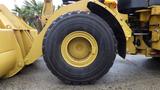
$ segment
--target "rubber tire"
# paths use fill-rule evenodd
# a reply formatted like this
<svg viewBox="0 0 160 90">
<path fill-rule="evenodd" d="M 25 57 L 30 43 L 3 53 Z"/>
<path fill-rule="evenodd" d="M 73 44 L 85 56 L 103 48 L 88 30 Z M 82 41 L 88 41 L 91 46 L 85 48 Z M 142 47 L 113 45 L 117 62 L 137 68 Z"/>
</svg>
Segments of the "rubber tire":
<svg viewBox="0 0 160 90">
<path fill-rule="evenodd" d="M 107 73 L 113 64 L 116 56 L 116 46 L 117 48 L 116 40 L 112 31 L 109 25 L 102 19 L 98 16 L 92 13 L 88 12 L 82 12 L 76 11 L 78 12 L 74 12 L 68 13 L 60 17 L 52 23 L 52 24 L 48 29 L 45 36 L 43 43 L 43 53 L 45 62 L 51 72 L 61 80 L 65 83 L 70 84 L 86 84 L 93 83 Z M 77 68 L 67 64 L 62 56 L 61 51 L 61 44 L 64 38 L 70 33 L 78 30 L 85 31 L 89 33 L 96 39 L 98 46 L 99 49 L 98 54 L 94 62 L 90 65 L 86 67 L 81 68 Z"/>
</svg>

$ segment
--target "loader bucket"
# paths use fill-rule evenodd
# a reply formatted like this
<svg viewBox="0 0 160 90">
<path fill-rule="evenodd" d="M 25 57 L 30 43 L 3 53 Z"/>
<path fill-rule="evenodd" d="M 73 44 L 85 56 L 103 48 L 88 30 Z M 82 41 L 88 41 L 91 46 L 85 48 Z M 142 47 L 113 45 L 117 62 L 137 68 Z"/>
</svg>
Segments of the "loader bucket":
<svg viewBox="0 0 160 90">
<path fill-rule="evenodd" d="M 31 27 L 29 26 L 22 20 L 11 13 L 10 12 L 4 5 L 0 5 L 0 78 L 5 78 L 10 77 L 14 75 L 22 69 L 25 65 L 25 58 L 28 53 L 29 52 L 35 37 L 36 37 L 37 33 L 37 31 Z"/>
</svg>

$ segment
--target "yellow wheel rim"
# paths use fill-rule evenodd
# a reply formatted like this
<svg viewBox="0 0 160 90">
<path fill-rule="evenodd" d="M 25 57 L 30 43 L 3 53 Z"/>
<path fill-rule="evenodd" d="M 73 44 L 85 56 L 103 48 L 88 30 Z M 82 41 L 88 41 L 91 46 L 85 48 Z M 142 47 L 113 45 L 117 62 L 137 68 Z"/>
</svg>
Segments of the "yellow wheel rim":
<svg viewBox="0 0 160 90">
<path fill-rule="evenodd" d="M 76 67 L 86 67 L 93 63 L 97 56 L 98 52 L 98 46 L 96 41 L 94 37 L 90 34 L 84 31 L 75 31 L 66 36 L 62 42 L 61 47 L 61 52 L 64 59 L 69 65 Z"/>
</svg>

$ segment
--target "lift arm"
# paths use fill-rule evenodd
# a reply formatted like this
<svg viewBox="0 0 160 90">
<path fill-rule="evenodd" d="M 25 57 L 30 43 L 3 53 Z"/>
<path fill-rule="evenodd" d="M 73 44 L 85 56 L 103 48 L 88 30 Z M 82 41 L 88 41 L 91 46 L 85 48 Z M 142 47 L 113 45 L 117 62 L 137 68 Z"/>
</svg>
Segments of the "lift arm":
<svg viewBox="0 0 160 90">
<path fill-rule="evenodd" d="M 42 25 L 44 25 L 50 16 L 53 15 L 55 8 L 53 5 L 52 0 L 44 0 L 44 3 L 42 13 L 42 20 L 41 18 Z"/>
</svg>

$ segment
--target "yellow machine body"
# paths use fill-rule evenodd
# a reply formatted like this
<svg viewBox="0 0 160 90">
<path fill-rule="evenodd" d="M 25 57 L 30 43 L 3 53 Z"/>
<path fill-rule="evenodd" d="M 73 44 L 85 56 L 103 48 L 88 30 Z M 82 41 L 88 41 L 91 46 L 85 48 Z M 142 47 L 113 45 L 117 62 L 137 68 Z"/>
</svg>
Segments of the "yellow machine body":
<svg viewBox="0 0 160 90">
<path fill-rule="evenodd" d="M 30 50 L 31 46 L 32 48 L 32 43 L 37 35 L 37 31 L 31 27 L 29 26 L 22 20 L 11 13 L 9 11 L 5 6 L 1 5 L 0 6 L 0 42 L 1 40 L 0 47 L 0 77 L 4 77 L 4 78 L 13 76 L 14 75 L 22 69 L 26 64 L 25 65 L 25 60 L 26 56 Z"/>
<path fill-rule="evenodd" d="M 133 54 L 137 54 L 139 53 L 148 56 L 156 57 L 160 57 L 160 6 L 154 5 L 145 9 L 138 10 L 137 9 L 135 13 L 139 15 L 138 21 L 140 22 L 140 27 L 143 27 L 147 25 L 149 33 L 146 34 L 151 34 L 151 37 L 145 37 L 145 33 L 135 33 L 131 25 L 132 23 L 127 23 L 126 21 L 130 22 L 130 15 L 124 15 L 119 13 L 117 9 L 117 3 L 113 0 L 104 0 L 104 2 L 100 2 L 99 0 L 81 0 L 75 3 L 63 6 L 55 12 L 53 8 L 52 0 L 44 0 L 44 5 L 41 19 L 43 27 L 44 26 L 42 31 L 38 33 L 36 30 L 29 26 L 22 20 L 11 13 L 9 11 L 4 5 L 0 5 L 0 39 L 1 43 L 0 46 L 0 78 L 7 78 L 12 76 L 19 72 L 22 68 L 36 61 L 42 54 L 42 48 L 45 35 L 48 30 L 48 28 L 56 22 L 57 18 L 60 18 L 66 14 L 72 13 L 76 11 L 76 13 L 82 12 L 82 11 L 88 14 L 87 12 L 92 13 L 99 16 L 105 22 L 109 25 L 115 37 L 115 42 L 117 42 L 117 51 L 120 56 L 125 57 L 126 53 L 126 48 L 128 53 Z M 63 57 L 65 62 L 69 65 L 74 67 L 81 68 L 86 67 L 92 64 L 97 56 L 98 52 L 98 47 L 97 42 L 92 35 L 86 32 L 79 31 L 77 32 L 73 32 L 66 36 L 63 41 L 61 45 L 61 53 Z M 79 43 L 83 45 L 86 51 L 78 51 L 77 48 L 71 48 L 76 45 Z M 127 44 L 127 49 L 126 47 Z M 70 47 L 68 48 L 65 47 Z"/>
<path fill-rule="evenodd" d="M 141 27 L 142 26 L 146 23 L 150 23 L 148 24 L 149 30 L 149 31 L 151 34 L 151 38 L 147 40 L 150 42 L 150 45 L 147 45 L 147 42 L 146 44 L 142 35 L 135 35 L 129 38 L 127 45 L 128 49 L 128 53 L 132 54 L 136 54 L 139 53 L 147 56 L 156 57 L 160 57 L 160 52 L 159 54 L 160 50 L 160 25 L 159 27 L 160 23 L 159 21 L 160 19 L 160 6 L 155 5 L 148 8 L 149 9 L 137 10 L 136 13 L 139 14 L 139 19 Z M 139 40 L 140 45 L 137 45 L 133 43 L 135 39 L 135 41 Z"/>
<path fill-rule="evenodd" d="M 0 42 L 1 40 L 0 49 L 0 77 L 6 78 L 14 75 L 18 72 L 26 65 L 28 65 L 32 63 L 39 58 L 42 54 L 42 44 L 44 37 L 44 36 L 50 25 L 52 25 L 53 21 L 54 21 L 59 17 L 69 12 L 78 11 L 90 11 L 87 6 L 89 2 L 91 2 L 105 9 L 111 15 L 112 15 L 119 24 L 121 27 L 126 38 L 127 41 L 131 36 L 131 30 L 125 21 L 121 16 L 115 7 L 109 4 L 112 4 L 112 2 L 107 4 L 107 2 L 104 4 L 96 0 L 83 0 L 76 3 L 64 6 L 63 6 L 58 10 L 53 13 L 54 12 L 47 12 L 47 9 L 52 9 L 49 7 L 52 7 L 50 0 L 47 0 L 45 4 L 45 8 L 43 9 L 42 22 L 44 26 L 43 30 L 38 34 L 36 30 L 24 23 L 24 21 L 23 21 L 14 15 L 13 15 L 2 5 L 0 5 Z"/>
<path fill-rule="evenodd" d="M 130 28 L 129 27 L 126 23 L 124 19 L 122 18 L 120 13 L 118 13 L 117 9 L 110 8 L 107 6 L 103 4 L 96 0 L 91 1 L 85 0 L 84 0 L 77 2 L 77 3 L 61 7 L 59 10 L 55 11 L 53 15 L 48 18 L 44 19 L 48 21 L 47 22 L 41 33 L 38 35 L 36 39 L 33 43 L 32 47 L 30 51 L 26 57 L 26 64 L 30 64 L 31 63 L 36 59 L 42 55 L 42 44 L 45 33 L 50 25 L 52 24 L 54 20 L 55 20 L 59 17 L 63 15 L 68 12 L 77 11 L 90 11 L 87 7 L 88 2 L 93 2 L 100 6 L 104 8 L 112 14 L 116 19 L 122 27 L 124 31 L 126 38 L 127 40 L 130 36 L 131 38 L 131 33 L 132 33 Z M 32 51 L 36 51 L 36 53 L 34 52 Z"/>
</svg>

